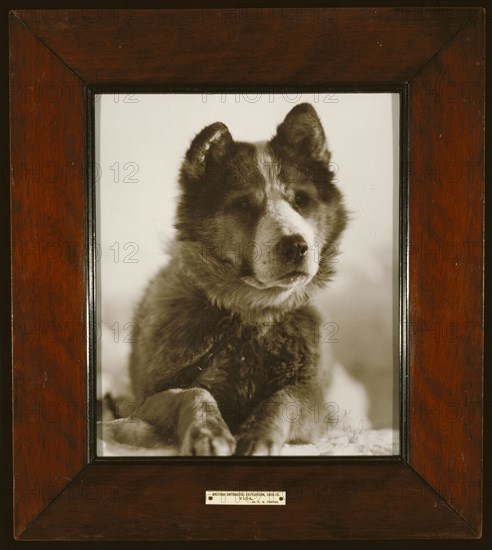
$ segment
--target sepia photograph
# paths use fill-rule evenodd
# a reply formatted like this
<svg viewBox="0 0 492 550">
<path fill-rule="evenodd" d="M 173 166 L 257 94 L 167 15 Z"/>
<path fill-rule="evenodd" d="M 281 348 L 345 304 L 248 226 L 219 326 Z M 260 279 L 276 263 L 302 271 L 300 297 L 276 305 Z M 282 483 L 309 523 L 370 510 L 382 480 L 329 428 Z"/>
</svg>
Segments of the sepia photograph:
<svg viewBox="0 0 492 550">
<path fill-rule="evenodd" d="M 97 456 L 394 456 L 400 454 L 400 199 L 399 195 L 400 95 L 395 93 L 286 93 L 100 94 L 95 99 L 96 260 Z"/>
</svg>

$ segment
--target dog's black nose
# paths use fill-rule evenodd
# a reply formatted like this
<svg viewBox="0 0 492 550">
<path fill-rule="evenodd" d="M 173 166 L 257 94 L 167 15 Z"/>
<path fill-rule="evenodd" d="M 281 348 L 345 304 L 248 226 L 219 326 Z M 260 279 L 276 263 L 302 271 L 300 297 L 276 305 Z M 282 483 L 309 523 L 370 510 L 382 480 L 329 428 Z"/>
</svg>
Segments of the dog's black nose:
<svg viewBox="0 0 492 550">
<path fill-rule="evenodd" d="M 296 263 L 306 256 L 309 247 L 301 235 L 290 235 L 282 238 L 278 246 L 280 257 L 285 261 L 292 263 Z"/>
</svg>

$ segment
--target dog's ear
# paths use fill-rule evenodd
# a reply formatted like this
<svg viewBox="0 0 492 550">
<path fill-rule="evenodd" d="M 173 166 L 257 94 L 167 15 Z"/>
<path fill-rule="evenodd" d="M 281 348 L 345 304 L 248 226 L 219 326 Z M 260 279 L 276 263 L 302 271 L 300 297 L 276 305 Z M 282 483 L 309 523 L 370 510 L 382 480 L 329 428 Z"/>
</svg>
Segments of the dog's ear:
<svg viewBox="0 0 492 550">
<path fill-rule="evenodd" d="M 231 135 L 226 125 L 220 122 L 215 122 L 205 128 L 195 136 L 186 154 L 182 167 L 182 175 L 187 180 L 199 180 L 203 178 L 209 165 L 217 164 L 229 151 L 233 143 Z"/>
<path fill-rule="evenodd" d="M 281 156 L 284 156 L 291 160 L 304 161 L 319 161 L 327 163 L 329 162 L 330 155 L 327 149 L 325 135 L 321 123 L 315 110 L 309 103 L 304 103 L 296 106 L 288 113 L 284 120 L 277 128 L 277 133 L 271 141 L 272 148 Z"/>
</svg>

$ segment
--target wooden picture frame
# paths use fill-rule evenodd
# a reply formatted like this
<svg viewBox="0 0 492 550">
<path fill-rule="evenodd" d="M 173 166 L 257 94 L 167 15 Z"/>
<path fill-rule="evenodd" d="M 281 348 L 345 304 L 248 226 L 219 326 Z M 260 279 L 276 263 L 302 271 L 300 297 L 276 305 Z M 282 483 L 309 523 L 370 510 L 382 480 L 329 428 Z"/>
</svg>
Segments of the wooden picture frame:
<svg viewBox="0 0 492 550">
<path fill-rule="evenodd" d="M 427 538 L 480 538 L 482 527 L 483 267 L 484 123 L 484 10 L 480 8 L 222 9 L 10 11 L 11 226 L 12 232 L 14 537 L 21 540 L 97 540 Z M 401 330 L 408 367 L 403 386 L 406 445 L 401 458 L 331 460 L 204 460 L 192 461 L 96 460 L 90 442 L 94 411 L 88 405 L 92 395 L 92 253 L 94 221 L 90 216 L 92 196 L 93 93 L 104 91 L 234 89 L 292 89 L 296 86 L 322 90 L 340 87 L 361 90 L 399 87 L 406 96 L 407 112 L 402 114 L 409 157 L 401 161 L 401 175 L 408 190 L 408 216 L 401 244 L 409 265 L 402 285 L 409 290 Z M 287 506 L 205 506 L 206 489 L 287 490 Z"/>
</svg>

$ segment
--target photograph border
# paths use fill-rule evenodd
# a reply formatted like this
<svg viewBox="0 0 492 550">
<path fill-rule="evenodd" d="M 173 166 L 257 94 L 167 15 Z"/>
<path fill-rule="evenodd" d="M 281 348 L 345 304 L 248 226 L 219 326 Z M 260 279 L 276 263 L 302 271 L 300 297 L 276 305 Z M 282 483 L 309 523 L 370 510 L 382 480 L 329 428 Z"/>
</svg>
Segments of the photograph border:
<svg viewBox="0 0 492 550">
<path fill-rule="evenodd" d="M 404 169 L 408 164 L 407 136 L 406 132 L 407 124 L 406 117 L 408 110 L 406 86 L 398 84 L 382 85 L 372 85 L 365 88 L 360 85 L 354 86 L 310 87 L 304 86 L 275 88 L 253 87 L 220 89 L 220 93 L 228 94 L 269 93 L 276 94 L 327 95 L 329 99 L 338 101 L 337 94 L 394 94 L 398 96 L 398 117 L 396 170 L 401 173 L 398 181 L 393 182 L 394 199 L 393 212 L 393 222 L 395 226 L 392 245 L 394 248 L 392 262 L 397 258 L 397 269 L 393 268 L 391 275 L 393 285 L 392 298 L 392 313 L 395 317 L 391 324 L 393 351 L 392 355 L 393 361 L 387 368 L 393 379 L 392 390 L 390 397 L 394 408 L 391 425 L 398 438 L 398 453 L 377 455 L 377 459 L 398 457 L 405 459 L 407 455 L 406 410 L 408 361 L 406 351 L 404 327 L 408 325 L 407 280 L 407 255 L 400 245 L 407 242 L 408 200 L 407 174 Z M 91 241 L 87 243 L 89 254 L 89 316 L 90 351 L 89 368 L 89 403 L 97 404 L 102 389 L 98 387 L 104 367 L 97 359 L 101 355 L 100 326 L 102 321 L 97 318 L 97 308 L 101 307 L 102 295 L 97 293 L 98 283 L 96 248 L 102 244 L 96 241 L 97 229 L 96 225 L 101 215 L 101 209 L 97 209 L 96 173 L 91 173 L 91 179 L 88 183 L 88 219 L 92 229 L 89 233 Z M 88 427 L 88 452 L 91 459 L 104 460 L 126 459 L 131 457 L 105 456 L 97 453 L 98 436 L 97 423 L 95 417 L 96 407 L 92 406 L 88 412 L 92 419 Z M 105 93 L 110 94 L 105 87 L 92 89 L 92 106 L 87 116 L 92 118 L 91 126 L 88 130 L 90 137 L 90 154 L 97 150 L 95 123 L 94 119 L 96 96 Z M 326 460 L 330 455 L 303 455 L 294 456 L 282 456 L 283 461 L 295 460 L 312 461 Z M 185 94 L 212 94 L 218 92 L 216 88 L 203 87 L 200 92 L 174 89 L 165 93 Z M 149 456 L 139 456 L 140 460 L 176 461 L 176 456 Z M 349 455 L 345 458 L 371 459 L 375 456 L 369 455 Z M 226 459 L 229 464 L 233 460 L 249 460 L 253 457 L 237 457 Z M 126 407 L 128 411 L 133 411 L 135 407 L 134 401 L 128 401 Z M 137 95 L 132 92 L 119 91 L 123 97 Z M 180 455 L 179 462 L 184 463 L 189 457 Z M 92 162 L 88 162 L 88 166 L 93 166 Z M 122 401 L 122 409 L 126 408 Z M 344 455 L 337 455 L 338 459 Z"/>
<path fill-rule="evenodd" d="M 14 536 L 20 540 L 115 540 L 427 538 L 480 538 L 482 529 L 483 351 L 484 38 L 485 9 L 479 8 L 300 8 L 144 10 L 23 10 L 10 12 L 10 102 L 11 190 Z M 89 427 L 95 423 L 93 406 L 93 276 L 94 219 L 87 216 L 92 210 L 93 94 L 99 92 L 253 89 L 389 89 L 399 86 L 407 93 L 406 132 L 408 163 L 401 163 L 401 177 L 408 182 L 408 222 L 400 246 L 408 262 L 408 327 L 400 327 L 408 360 L 406 414 L 408 450 L 401 458 L 294 460 L 176 460 L 94 459 Z M 287 490 L 287 506 L 264 508 L 254 506 L 206 507 L 204 495 L 207 490 Z"/>
</svg>

